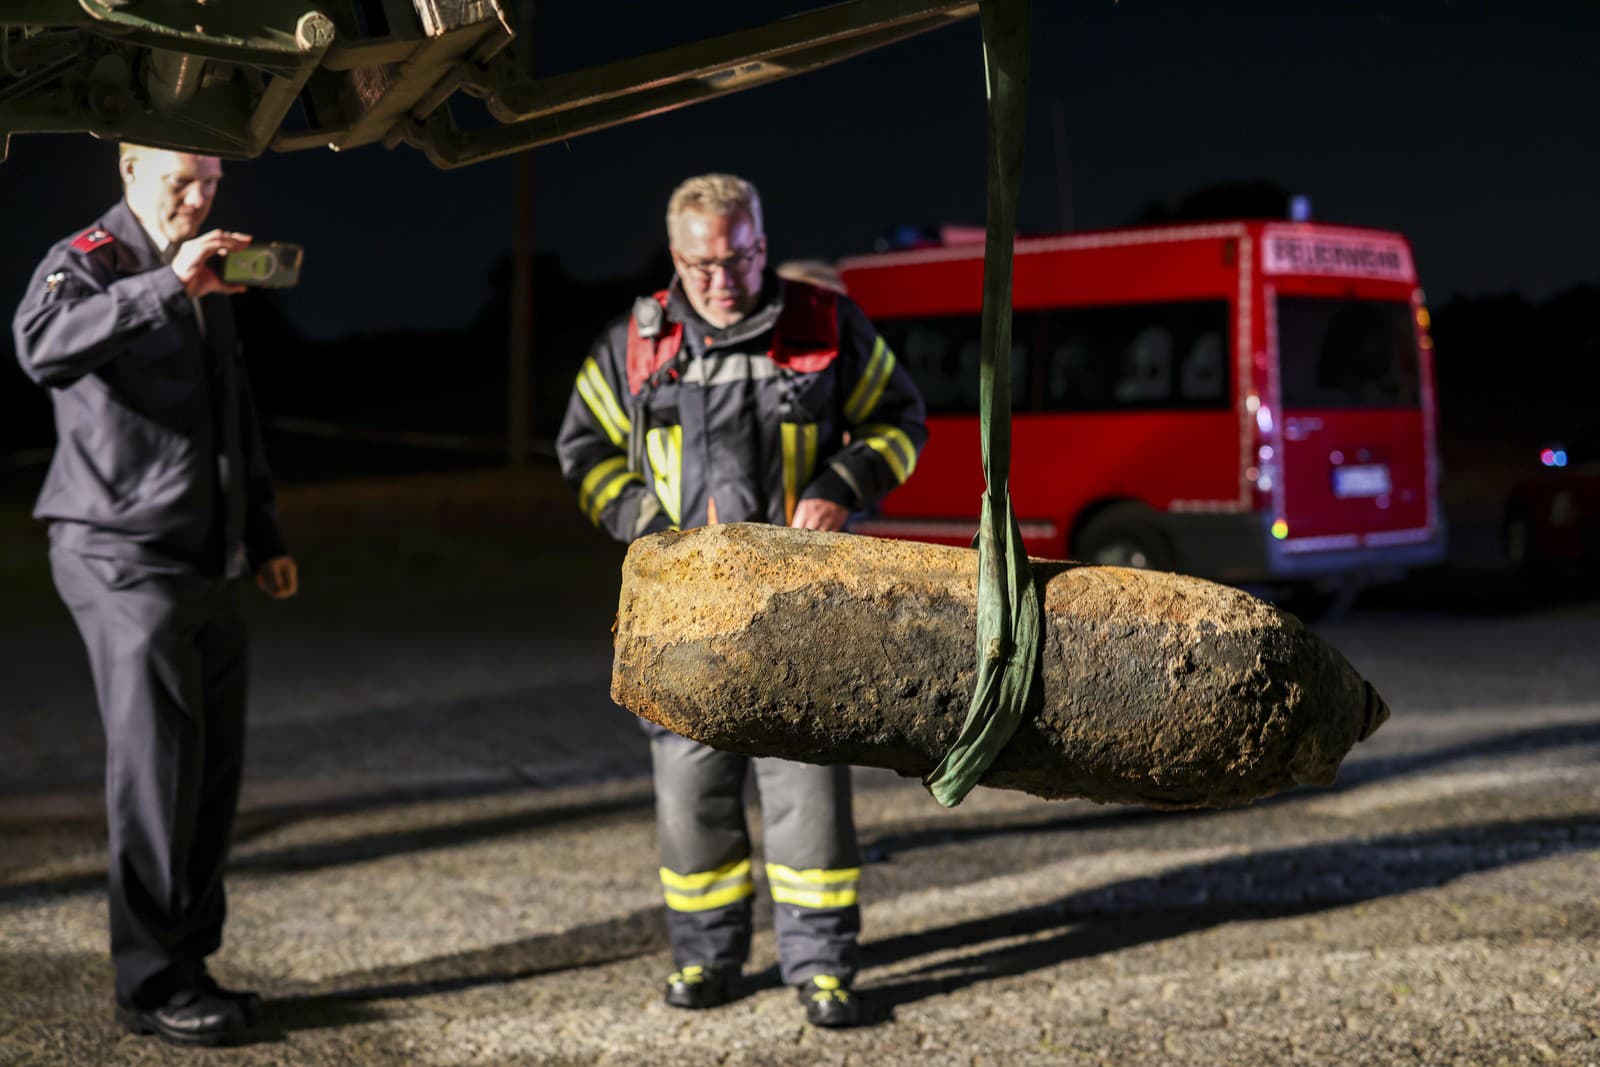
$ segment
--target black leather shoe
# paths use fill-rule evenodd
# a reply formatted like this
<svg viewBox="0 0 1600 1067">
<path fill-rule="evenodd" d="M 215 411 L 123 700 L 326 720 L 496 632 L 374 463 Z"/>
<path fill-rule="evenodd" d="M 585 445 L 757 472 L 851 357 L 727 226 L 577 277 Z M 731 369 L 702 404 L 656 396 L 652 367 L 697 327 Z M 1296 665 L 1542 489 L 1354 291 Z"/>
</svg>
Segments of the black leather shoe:
<svg viewBox="0 0 1600 1067">
<path fill-rule="evenodd" d="M 239 1008 L 246 1025 L 254 1024 L 260 1020 L 264 1012 L 264 999 L 259 993 L 249 990 L 231 990 L 222 986 L 206 971 L 202 970 L 197 983 L 197 990 L 206 995 L 236 1004 Z"/>
<path fill-rule="evenodd" d="M 731 1000 L 733 981 L 737 974 L 735 969 L 690 965 L 673 972 L 667 980 L 664 999 L 668 1005 L 689 1010 L 700 1010 L 719 1006 Z"/>
<path fill-rule="evenodd" d="M 163 1006 L 149 1009 L 117 1006 L 117 1019 L 128 1033 L 143 1035 L 153 1034 L 172 1044 L 187 1046 L 215 1046 L 230 1043 L 243 1035 L 246 1025 L 241 1008 L 234 1002 L 192 988 L 175 993 Z"/>
<path fill-rule="evenodd" d="M 797 987 L 798 996 L 805 1007 L 807 1021 L 812 1025 L 827 1028 L 845 1028 L 859 1025 L 861 1020 L 860 1001 L 841 980 L 833 975 L 819 974 Z"/>
</svg>

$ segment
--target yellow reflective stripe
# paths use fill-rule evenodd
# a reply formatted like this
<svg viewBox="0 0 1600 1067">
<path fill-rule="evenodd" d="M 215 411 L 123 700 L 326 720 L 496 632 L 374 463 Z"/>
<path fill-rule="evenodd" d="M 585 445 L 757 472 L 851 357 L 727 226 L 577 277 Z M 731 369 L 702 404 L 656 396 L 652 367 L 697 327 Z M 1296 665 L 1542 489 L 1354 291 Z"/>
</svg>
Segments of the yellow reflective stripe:
<svg viewBox="0 0 1600 1067">
<path fill-rule="evenodd" d="M 771 888 L 771 895 L 774 902 L 789 904 L 800 907 L 818 909 L 839 908 L 852 906 L 858 904 L 858 893 L 854 885 L 844 889 L 828 891 L 816 890 L 800 890 L 774 884 Z"/>
<path fill-rule="evenodd" d="M 580 505 L 592 522 L 598 524 L 601 512 L 623 489 L 631 481 L 642 481 L 640 475 L 626 471 L 627 461 L 625 456 L 616 456 L 602 461 L 590 470 L 580 485 Z"/>
<path fill-rule="evenodd" d="M 780 425 L 786 521 L 792 521 L 800 493 L 809 485 L 815 471 L 819 432 L 816 424 L 784 423 Z"/>
<path fill-rule="evenodd" d="M 898 484 L 903 484 L 909 475 L 902 458 L 897 453 L 893 446 L 886 439 L 879 437 L 866 438 L 865 443 L 879 453 L 889 465 Z"/>
<path fill-rule="evenodd" d="M 865 435 L 863 441 L 884 457 L 899 483 L 904 483 L 916 466 L 916 451 L 908 435 L 896 426 L 885 424 L 874 424 L 863 428 Z"/>
<path fill-rule="evenodd" d="M 652 470 L 655 492 L 675 527 L 681 521 L 682 425 L 650 429 L 646 438 L 647 452 Z"/>
<path fill-rule="evenodd" d="M 859 868 L 841 869 L 811 869 L 800 871 L 778 864 L 770 863 L 766 867 L 773 901 L 809 908 L 837 908 L 855 905 L 858 899 Z"/>
<path fill-rule="evenodd" d="M 627 463 L 626 456 L 614 456 L 597 463 L 585 476 L 580 487 L 580 499 L 587 510 L 587 500 L 594 493 L 597 486 L 611 475 L 620 470 L 625 470 Z"/>
<path fill-rule="evenodd" d="M 745 859 L 713 871 L 680 874 L 664 867 L 659 869 L 665 902 L 669 908 L 678 911 L 703 911 L 726 906 L 752 895 L 754 891 L 749 860 Z"/>
<path fill-rule="evenodd" d="M 665 887 L 682 891 L 693 891 L 702 890 L 722 880 L 737 877 L 750 877 L 750 862 L 747 858 L 710 871 L 681 874 L 664 867 L 659 868 L 660 879 Z"/>
<path fill-rule="evenodd" d="M 687 912 L 705 911 L 727 906 L 745 898 L 752 896 L 754 892 L 753 884 L 748 881 L 743 881 L 712 893 L 693 897 L 681 895 L 669 890 L 664 890 L 664 899 L 667 906 L 674 911 Z"/>
<path fill-rule="evenodd" d="M 877 406 L 895 365 L 895 356 L 881 336 L 876 340 L 872 354 L 862 376 L 843 407 L 848 422 L 858 423 L 867 418 Z"/>
<path fill-rule="evenodd" d="M 796 463 L 796 437 L 797 425 L 792 423 L 781 423 L 780 431 L 785 509 L 785 522 L 792 522 L 797 505 L 798 487 L 798 479 Z"/>
<path fill-rule="evenodd" d="M 802 432 L 803 448 L 800 483 L 802 488 L 810 483 L 814 475 L 817 461 L 819 430 L 817 424 L 805 424 Z"/>
<path fill-rule="evenodd" d="M 892 445 L 904 465 L 907 476 L 915 469 L 917 461 L 917 452 L 909 436 L 900 428 L 892 424 L 871 424 L 861 428 L 862 438 L 870 442 L 874 438 L 881 439 Z"/>
<path fill-rule="evenodd" d="M 618 476 L 608 483 L 595 498 L 592 505 L 592 509 L 589 513 L 591 521 L 597 525 L 600 521 L 600 516 L 606 506 L 618 496 L 626 485 L 632 482 L 642 482 L 642 478 L 636 474 L 628 472 Z"/>
<path fill-rule="evenodd" d="M 616 424 L 625 436 L 631 429 L 631 421 L 606 380 L 596 360 L 591 357 L 587 361 L 590 379 L 606 406 Z"/>
<path fill-rule="evenodd" d="M 582 366 L 577 381 L 578 390 L 594 417 L 614 445 L 621 447 L 631 428 L 631 421 L 621 407 L 594 358 L 590 357 Z"/>
<path fill-rule="evenodd" d="M 847 882 L 852 883 L 859 881 L 860 868 L 828 869 L 817 868 L 802 870 L 797 870 L 780 864 L 768 862 L 765 867 L 769 878 L 802 885 L 819 886 L 836 885 Z"/>
</svg>

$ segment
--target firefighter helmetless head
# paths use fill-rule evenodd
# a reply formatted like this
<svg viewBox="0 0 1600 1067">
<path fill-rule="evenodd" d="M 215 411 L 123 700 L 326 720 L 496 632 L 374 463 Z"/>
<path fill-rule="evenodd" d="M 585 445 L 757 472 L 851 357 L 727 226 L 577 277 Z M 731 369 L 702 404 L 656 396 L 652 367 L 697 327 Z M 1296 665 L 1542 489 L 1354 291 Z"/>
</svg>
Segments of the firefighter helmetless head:
<svg viewBox="0 0 1600 1067">
<path fill-rule="evenodd" d="M 709 324 L 721 330 L 740 321 L 754 309 L 759 299 L 767 258 L 760 198 L 753 185 L 730 174 L 709 174 L 688 179 L 675 190 L 668 204 L 667 221 L 670 247 L 679 281 L 693 309 Z"/>
<path fill-rule="evenodd" d="M 135 215 L 149 231 L 160 234 L 169 244 L 182 244 L 198 236 L 212 206 L 222 175 L 222 165 L 217 157 L 170 151 L 124 143 L 119 150 L 119 169 L 127 202 Z"/>
</svg>

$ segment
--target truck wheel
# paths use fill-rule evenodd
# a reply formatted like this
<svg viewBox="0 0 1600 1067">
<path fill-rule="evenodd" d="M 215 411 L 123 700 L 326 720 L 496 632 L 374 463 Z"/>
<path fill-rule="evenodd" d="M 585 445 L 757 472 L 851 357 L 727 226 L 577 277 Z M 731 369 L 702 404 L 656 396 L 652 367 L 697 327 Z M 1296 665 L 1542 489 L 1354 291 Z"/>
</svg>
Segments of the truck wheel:
<svg viewBox="0 0 1600 1067">
<path fill-rule="evenodd" d="M 1364 582 L 1348 577 L 1329 583 L 1295 583 L 1274 599 L 1277 605 L 1307 623 L 1337 621 L 1347 616 L 1353 608 L 1364 587 Z"/>
<path fill-rule="evenodd" d="M 1165 537 L 1144 509 L 1128 506 L 1114 506 L 1089 520 L 1076 540 L 1075 557 L 1083 563 L 1168 571 L 1176 568 L 1176 557 Z"/>
</svg>

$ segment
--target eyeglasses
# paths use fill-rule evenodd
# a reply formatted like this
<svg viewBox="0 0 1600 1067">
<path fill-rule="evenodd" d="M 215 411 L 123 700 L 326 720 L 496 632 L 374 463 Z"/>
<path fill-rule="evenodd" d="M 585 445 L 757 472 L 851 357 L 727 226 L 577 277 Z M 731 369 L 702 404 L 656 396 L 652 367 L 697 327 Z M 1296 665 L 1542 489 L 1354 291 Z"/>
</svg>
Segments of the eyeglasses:
<svg viewBox="0 0 1600 1067">
<path fill-rule="evenodd" d="M 725 257 L 689 260 L 673 254 L 679 267 L 704 285 L 710 283 L 719 269 L 731 276 L 740 275 L 749 269 L 760 255 L 765 251 L 764 239 L 751 247 Z"/>
</svg>

